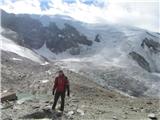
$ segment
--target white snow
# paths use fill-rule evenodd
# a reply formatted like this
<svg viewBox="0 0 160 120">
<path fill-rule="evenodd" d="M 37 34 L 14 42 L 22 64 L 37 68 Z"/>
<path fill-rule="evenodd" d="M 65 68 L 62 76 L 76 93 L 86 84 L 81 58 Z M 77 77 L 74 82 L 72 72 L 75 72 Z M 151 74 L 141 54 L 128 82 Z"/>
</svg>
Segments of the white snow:
<svg viewBox="0 0 160 120">
<path fill-rule="evenodd" d="M 64 37 L 62 34 L 58 34 L 59 39 L 60 38 L 64 38 Z"/>
<path fill-rule="evenodd" d="M 7 93 L 9 91 L 7 90 L 3 90 L 3 93 Z"/>
<path fill-rule="evenodd" d="M 50 81 L 48 80 L 41 80 L 42 83 L 46 83 Z"/>
<path fill-rule="evenodd" d="M 157 76 L 160 77 L 160 73 L 152 73 L 152 74 Z"/>
<path fill-rule="evenodd" d="M 22 59 L 16 58 L 12 58 L 12 60 L 18 61 L 22 61 Z"/>
<path fill-rule="evenodd" d="M 46 47 L 46 43 L 44 43 L 44 44 L 41 48 L 36 50 L 35 48 L 34 50 L 35 52 L 44 57 L 50 60 L 54 60 L 56 57 L 57 56 Z"/>
<path fill-rule="evenodd" d="M 49 70 L 45 72 L 49 75 L 50 75 L 53 73 Z"/>
<path fill-rule="evenodd" d="M 40 65 L 48 65 L 50 63 L 48 62 L 45 61 L 45 62 Z"/>
<path fill-rule="evenodd" d="M 16 55 L 21 55 L 19 56 L 25 57 L 31 60 L 39 63 L 43 63 L 43 60 L 40 56 L 29 49 L 18 45 L 16 43 L 9 39 L 4 37 L 1 35 L 0 34 L 1 41 L 2 43 L 0 47 L 1 50 L 12 52 L 18 54 Z M 15 61 L 15 58 L 14 59 Z"/>
</svg>

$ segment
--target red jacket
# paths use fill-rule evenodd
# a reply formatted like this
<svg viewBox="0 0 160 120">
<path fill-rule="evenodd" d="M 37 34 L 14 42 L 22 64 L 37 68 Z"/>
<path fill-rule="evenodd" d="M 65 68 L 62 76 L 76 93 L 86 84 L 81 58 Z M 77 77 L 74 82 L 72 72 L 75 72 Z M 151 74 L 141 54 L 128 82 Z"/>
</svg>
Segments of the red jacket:
<svg viewBox="0 0 160 120">
<path fill-rule="evenodd" d="M 57 90 L 55 91 L 57 92 L 65 92 L 66 88 L 67 88 L 68 91 L 69 82 L 66 76 L 64 75 L 61 76 L 59 76 L 55 78 L 54 86 L 53 87 L 53 91 Z"/>
</svg>

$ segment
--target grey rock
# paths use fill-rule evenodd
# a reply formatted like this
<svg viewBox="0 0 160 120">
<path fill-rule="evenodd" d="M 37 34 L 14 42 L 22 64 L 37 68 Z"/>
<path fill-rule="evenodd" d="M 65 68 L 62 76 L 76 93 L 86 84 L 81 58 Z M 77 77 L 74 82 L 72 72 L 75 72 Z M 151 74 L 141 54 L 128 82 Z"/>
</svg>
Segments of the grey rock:
<svg viewBox="0 0 160 120">
<path fill-rule="evenodd" d="M 82 117 L 84 115 L 84 111 L 80 109 L 77 109 L 77 113 L 79 113 Z"/>
<path fill-rule="evenodd" d="M 142 42 L 141 45 L 143 49 L 145 45 L 149 48 L 151 52 L 157 53 L 160 52 L 160 43 L 155 41 L 152 39 L 145 38 Z"/>
<path fill-rule="evenodd" d="M 50 27 L 50 26 L 55 28 L 52 28 L 54 31 L 48 31 L 48 35 L 47 36 L 49 37 L 46 42 L 47 47 L 53 52 L 59 54 L 57 53 L 64 52 L 66 50 L 71 48 L 71 49 L 70 53 L 74 55 L 76 55 L 80 53 L 79 45 L 81 44 L 84 45 L 90 46 L 92 45 L 92 41 L 88 40 L 86 36 L 82 35 L 80 35 L 79 31 L 77 29 L 70 25 L 66 23 L 65 22 L 65 26 L 62 30 L 58 29 L 58 27 L 54 24 L 56 23 L 53 23 L 49 25 L 49 29 Z M 54 32 L 54 34 L 52 33 Z M 53 24 L 55 25 L 52 25 Z"/>
<path fill-rule="evenodd" d="M 146 59 L 145 61 L 145 58 L 141 55 L 133 51 L 129 53 L 129 57 L 130 55 L 134 61 L 135 60 L 139 65 L 140 66 L 144 69 L 148 71 L 149 72 L 151 72 L 151 69 L 149 63 L 148 63 Z"/>
<path fill-rule="evenodd" d="M 98 42 L 102 41 L 100 39 L 100 35 L 98 33 L 95 38 L 96 43 L 97 42 Z"/>
<path fill-rule="evenodd" d="M 148 113 L 148 118 L 150 118 L 152 120 L 157 120 L 157 118 L 155 114 L 154 113 L 150 113 L 149 115 Z"/>
<path fill-rule="evenodd" d="M 10 101 L 17 100 L 17 97 L 15 92 L 9 92 L 5 93 L 2 93 L 1 98 L 2 103 L 3 102 L 6 101 Z"/>
<path fill-rule="evenodd" d="M 114 120 L 118 120 L 117 116 L 114 115 L 113 118 Z"/>
</svg>

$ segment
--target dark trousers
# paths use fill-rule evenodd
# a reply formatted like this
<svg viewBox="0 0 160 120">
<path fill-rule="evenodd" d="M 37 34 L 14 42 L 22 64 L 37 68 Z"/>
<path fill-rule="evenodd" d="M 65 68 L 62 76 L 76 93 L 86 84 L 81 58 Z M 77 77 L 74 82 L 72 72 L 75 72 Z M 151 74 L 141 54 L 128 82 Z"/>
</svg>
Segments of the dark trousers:
<svg viewBox="0 0 160 120">
<path fill-rule="evenodd" d="M 65 92 L 56 92 L 54 98 L 54 102 L 52 108 L 53 109 L 55 109 L 57 102 L 59 98 L 60 96 L 61 98 L 61 105 L 60 110 L 63 111 L 64 111 L 65 97 Z"/>
</svg>

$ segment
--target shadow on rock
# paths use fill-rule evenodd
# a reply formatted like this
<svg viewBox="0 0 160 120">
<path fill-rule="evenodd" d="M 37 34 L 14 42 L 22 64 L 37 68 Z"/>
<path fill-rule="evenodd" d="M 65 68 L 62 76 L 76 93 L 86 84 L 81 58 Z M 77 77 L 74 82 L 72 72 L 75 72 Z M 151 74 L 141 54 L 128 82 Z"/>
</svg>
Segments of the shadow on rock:
<svg viewBox="0 0 160 120">
<path fill-rule="evenodd" d="M 55 112 L 53 112 L 49 109 L 42 109 L 44 110 L 34 112 L 23 116 L 23 117 L 20 118 L 23 119 L 37 119 L 50 118 L 51 119 L 52 117 L 52 119 L 56 117 L 59 117 L 57 113 Z"/>
</svg>

